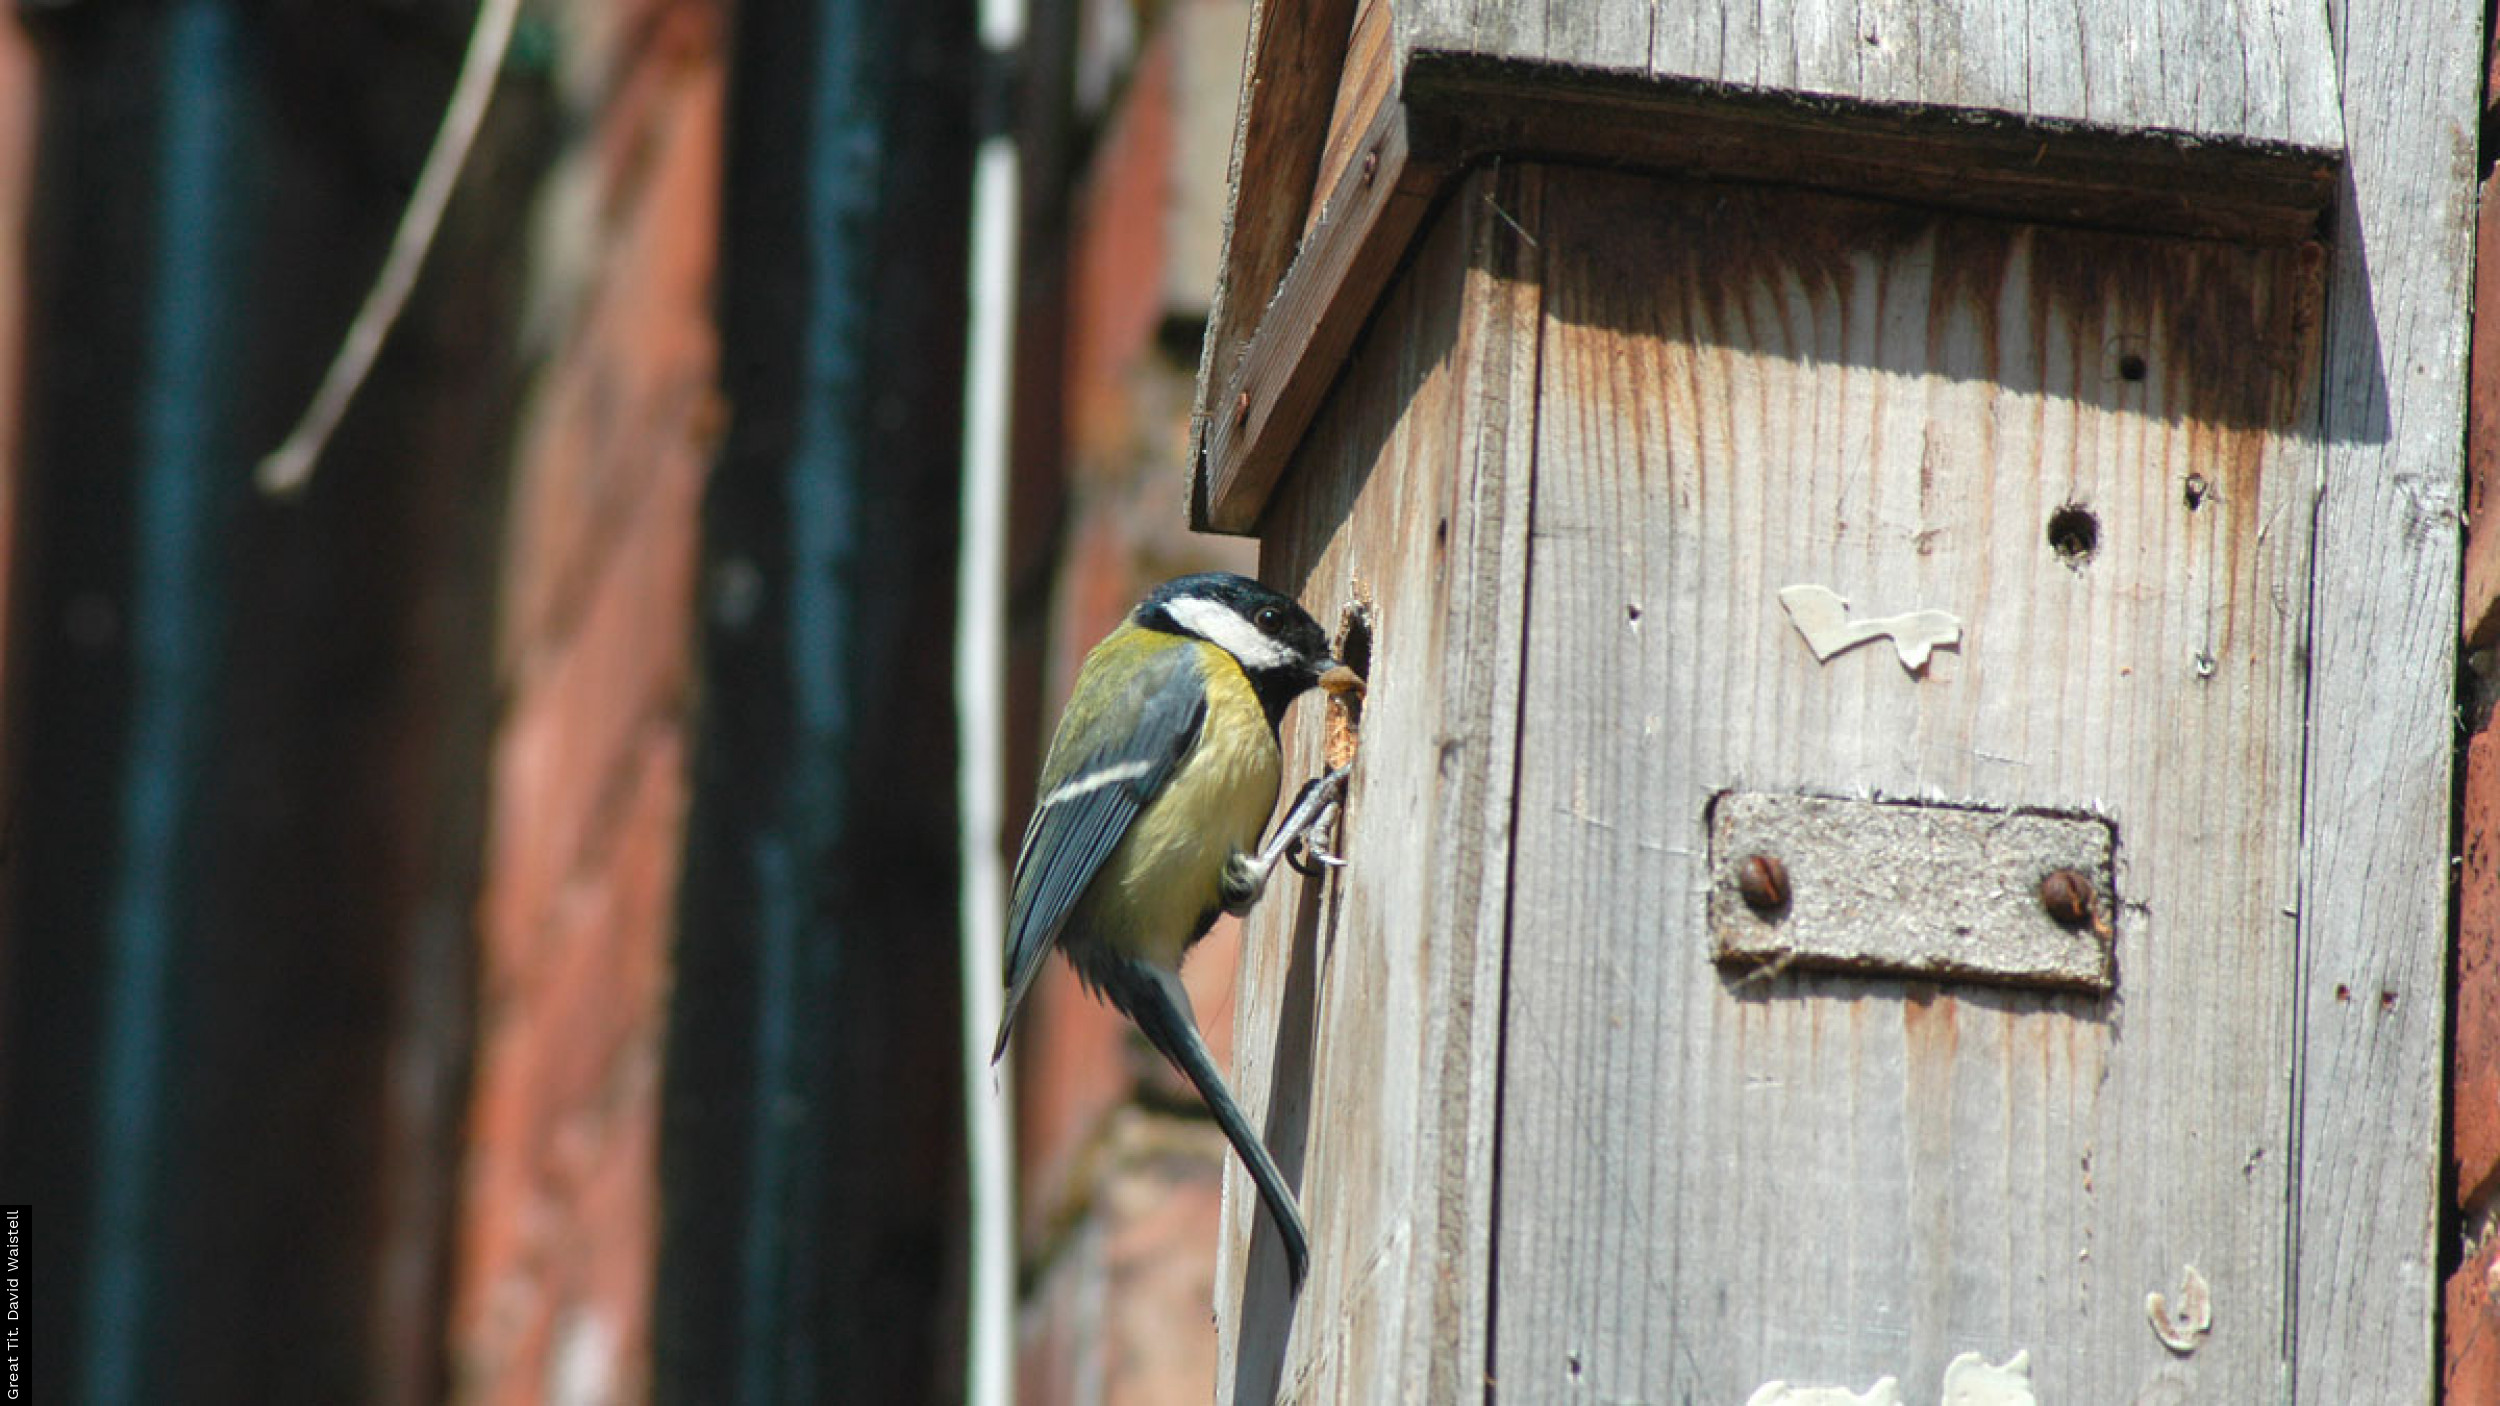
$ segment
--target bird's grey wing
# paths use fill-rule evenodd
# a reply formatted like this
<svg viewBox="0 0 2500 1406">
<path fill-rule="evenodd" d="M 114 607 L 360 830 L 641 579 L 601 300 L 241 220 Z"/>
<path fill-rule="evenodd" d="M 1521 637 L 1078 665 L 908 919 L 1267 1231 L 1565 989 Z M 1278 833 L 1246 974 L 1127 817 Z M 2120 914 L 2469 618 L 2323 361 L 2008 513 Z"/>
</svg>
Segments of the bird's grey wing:
<svg viewBox="0 0 2500 1406">
<path fill-rule="evenodd" d="M 1173 649 L 1141 673 L 1128 697 L 1115 703 L 1103 730 L 1117 740 L 1066 772 L 1053 791 L 1039 798 L 1019 852 L 1008 915 L 1005 974 L 1008 991 L 992 1060 L 1002 1053 L 1021 1001 L 1074 908 L 1109 855 L 1195 743 L 1205 715 L 1205 695 L 1194 679 L 1174 678 L 1178 670 L 1197 668 L 1195 650 Z"/>
</svg>

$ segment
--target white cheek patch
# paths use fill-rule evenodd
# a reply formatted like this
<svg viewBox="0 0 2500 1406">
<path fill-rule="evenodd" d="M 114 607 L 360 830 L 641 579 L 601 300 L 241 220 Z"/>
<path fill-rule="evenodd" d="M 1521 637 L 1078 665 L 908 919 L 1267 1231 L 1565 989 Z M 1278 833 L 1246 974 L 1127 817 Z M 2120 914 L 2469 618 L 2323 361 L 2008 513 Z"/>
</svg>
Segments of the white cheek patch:
<svg viewBox="0 0 2500 1406">
<path fill-rule="evenodd" d="M 1184 598 L 1167 602 L 1165 612 L 1184 629 L 1228 651 L 1249 671 L 1276 669 L 1292 663 L 1294 656 L 1285 646 L 1273 640 L 1228 606 L 1202 598 Z"/>
<path fill-rule="evenodd" d="M 1145 759 L 1112 765 L 1072 778 L 1055 789 L 1037 804 L 1037 811 L 1073 800 L 1110 786 L 1132 781 L 1148 772 L 1153 764 Z"/>
</svg>

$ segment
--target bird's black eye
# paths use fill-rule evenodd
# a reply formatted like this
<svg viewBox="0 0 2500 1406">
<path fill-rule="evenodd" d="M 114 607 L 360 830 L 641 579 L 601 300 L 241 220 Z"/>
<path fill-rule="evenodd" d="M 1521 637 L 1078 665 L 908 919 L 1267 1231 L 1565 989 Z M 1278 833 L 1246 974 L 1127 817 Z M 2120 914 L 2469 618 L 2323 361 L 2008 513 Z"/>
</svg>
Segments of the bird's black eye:
<svg viewBox="0 0 2500 1406">
<path fill-rule="evenodd" d="M 1279 608 L 1272 606 L 1259 608 L 1254 618 L 1255 623 L 1262 631 L 1271 633 L 1280 627 L 1283 622 L 1283 613 Z"/>
</svg>

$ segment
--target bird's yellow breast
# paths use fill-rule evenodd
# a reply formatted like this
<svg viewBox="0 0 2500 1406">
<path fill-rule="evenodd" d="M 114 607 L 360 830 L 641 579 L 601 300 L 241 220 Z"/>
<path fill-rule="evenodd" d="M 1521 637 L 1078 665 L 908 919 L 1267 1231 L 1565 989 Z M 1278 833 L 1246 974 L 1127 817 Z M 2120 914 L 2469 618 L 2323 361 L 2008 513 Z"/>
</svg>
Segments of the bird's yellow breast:
<svg viewBox="0 0 2500 1406">
<path fill-rule="evenodd" d="M 1173 969 L 1220 904 L 1219 880 L 1231 855 L 1255 850 L 1278 798 L 1281 776 L 1281 756 L 1260 704 L 1238 665 L 1217 646 L 1195 642 L 1208 708 L 1196 742 L 1159 795 L 1140 814 L 1072 915 L 1070 934 L 1127 934 L 1129 941 L 1117 944 L 1130 953 Z"/>
</svg>

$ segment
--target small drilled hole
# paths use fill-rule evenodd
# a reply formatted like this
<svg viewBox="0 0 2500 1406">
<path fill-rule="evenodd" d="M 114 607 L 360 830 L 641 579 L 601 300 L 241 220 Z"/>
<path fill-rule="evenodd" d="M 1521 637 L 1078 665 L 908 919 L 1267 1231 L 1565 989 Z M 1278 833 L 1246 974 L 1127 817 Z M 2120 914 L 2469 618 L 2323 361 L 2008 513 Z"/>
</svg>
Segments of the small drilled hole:
<svg viewBox="0 0 2500 1406">
<path fill-rule="evenodd" d="M 2121 379 L 2130 382 L 2142 382 L 2146 377 L 2148 369 L 2146 360 L 2142 355 L 2134 352 L 2127 352 L 2120 356 L 2117 363 L 2117 370 Z"/>
<path fill-rule="evenodd" d="M 1360 677 L 1368 680 L 1371 664 L 1373 634 L 1370 607 L 1358 601 L 1346 604 L 1340 611 L 1340 635 L 1335 652 L 1337 659 Z"/>
<path fill-rule="evenodd" d="M 2209 482 L 2202 474 L 2191 473 L 2184 479 L 2182 496 L 2185 506 L 2191 511 L 2196 511 L 2203 506 L 2210 492 Z"/>
<path fill-rule="evenodd" d="M 2057 509 L 2047 523 L 2047 542 L 2069 566 L 2080 566 L 2094 555 L 2098 546 L 2098 522 L 2094 514 L 2082 505 L 2070 504 Z"/>
</svg>

